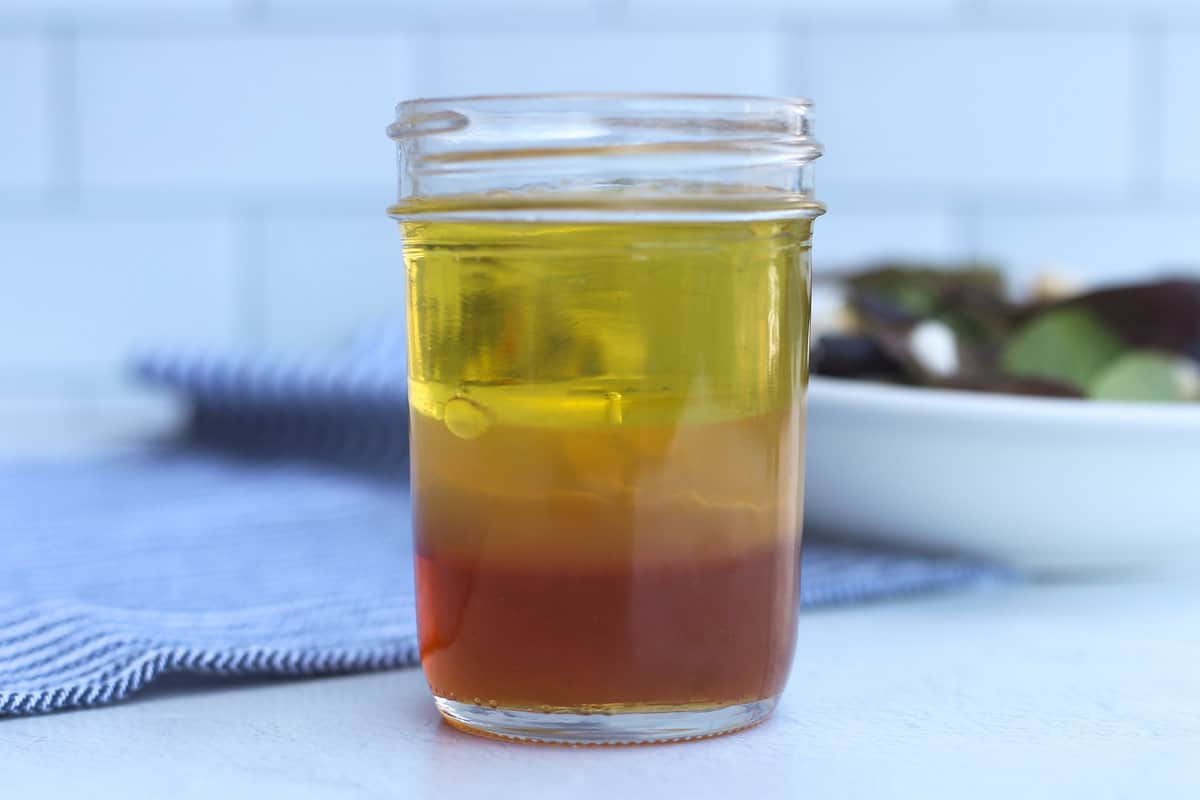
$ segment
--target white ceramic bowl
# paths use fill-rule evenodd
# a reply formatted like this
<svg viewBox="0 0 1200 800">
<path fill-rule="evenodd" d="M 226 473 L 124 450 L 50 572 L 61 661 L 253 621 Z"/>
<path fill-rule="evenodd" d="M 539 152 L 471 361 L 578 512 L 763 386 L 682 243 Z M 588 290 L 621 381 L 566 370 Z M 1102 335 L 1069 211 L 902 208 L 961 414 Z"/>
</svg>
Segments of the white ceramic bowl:
<svg viewBox="0 0 1200 800">
<path fill-rule="evenodd" d="M 806 526 L 809 531 L 839 538 L 868 539 L 975 555 L 1036 572 L 1072 572 L 1162 565 L 1200 553 L 1200 407 L 1034 398 L 891 386 L 841 379 L 813 378 L 809 394 Z"/>
</svg>

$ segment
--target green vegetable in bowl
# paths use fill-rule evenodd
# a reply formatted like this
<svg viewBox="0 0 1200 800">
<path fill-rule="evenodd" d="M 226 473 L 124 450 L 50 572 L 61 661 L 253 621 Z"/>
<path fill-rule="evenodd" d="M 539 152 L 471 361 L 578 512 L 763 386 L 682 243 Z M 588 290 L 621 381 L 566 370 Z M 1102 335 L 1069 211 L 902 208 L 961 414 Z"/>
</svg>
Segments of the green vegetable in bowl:
<svg viewBox="0 0 1200 800">
<path fill-rule="evenodd" d="M 841 326 L 820 326 L 813 354 L 813 370 L 818 374 L 979 391 L 1088 398 L 1137 402 L 1186 402 L 1200 399 L 1200 280 L 1169 280 L 1106 288 L 1074 296 L 1015 301 L 1006 296 L 1000 272 L 974 263 L 953 271 L 890 264 L 841 277 L 845 308 L 837 314 Z"/>
<path fill-rule="evenodd" d="M 1086 392 L 1094 377 L 1127 348 L 1109 328 L 1083 309 L 1069 307 L 1051 311 L 1035 316 L 1019 328 L 1007 341 L 1002 358 L 1002 369 L 1015 377 L 1035 377 L 1063 382 Z"/>
<path fill-rule="evenodd" d="M 1158 353 L 1143 351 L 1134 351 L 1117 358 L 1096 375 L 1089 386 L 1088 396 L 1096 399 L 1153 402 L 1179 402 L 1187 399 L 1187 388 L 1173 359 Z"/>
</svg>

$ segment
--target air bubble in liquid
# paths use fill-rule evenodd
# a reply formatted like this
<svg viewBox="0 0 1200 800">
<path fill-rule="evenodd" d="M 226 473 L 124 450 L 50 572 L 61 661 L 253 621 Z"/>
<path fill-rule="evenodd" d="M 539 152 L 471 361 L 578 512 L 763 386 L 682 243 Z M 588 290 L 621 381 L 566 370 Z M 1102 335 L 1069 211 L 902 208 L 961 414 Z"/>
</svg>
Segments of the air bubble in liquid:
<svg viewBox="0 0 1200 800">
<path fill-rule="evenodd" d="M 452 398 L 446 402 L 443 413 L 443 421 L 446 426 L 454 435 L 464 439 L 474 439 L 483 435 L 492 425 L 492 417 L 490 413 L 485 407 L 470 399 L 460 395 Z"/>
</svg>

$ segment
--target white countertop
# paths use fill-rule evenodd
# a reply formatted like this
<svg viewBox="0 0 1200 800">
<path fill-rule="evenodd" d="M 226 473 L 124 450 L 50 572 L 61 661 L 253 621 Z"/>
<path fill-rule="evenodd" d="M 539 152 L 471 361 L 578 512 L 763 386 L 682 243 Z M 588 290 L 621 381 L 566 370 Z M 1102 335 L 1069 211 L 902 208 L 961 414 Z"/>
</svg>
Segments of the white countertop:
<svg viewBox="0 0 1200 800">
<path fill-rule="evenodd" d="M 313 798 L 644 797 L 730 798 L 757 797 L 1072 798 L 1195 797 L 1200 787 L 1200 570 L 1183 566 L 1170 575 L 991 589 L 802 614 L 796 662 L 788 689 L 774 718 L 758 728 L 714 741 L 636 748 L 570 748 L 508 744 L 469 737 L 440 724 L 418 670 L 281 683 L 223 684 L 176 680 L 117 707 L 0 721 L 0 772 L 4 797 L 155 798 Z"/>
</svg>

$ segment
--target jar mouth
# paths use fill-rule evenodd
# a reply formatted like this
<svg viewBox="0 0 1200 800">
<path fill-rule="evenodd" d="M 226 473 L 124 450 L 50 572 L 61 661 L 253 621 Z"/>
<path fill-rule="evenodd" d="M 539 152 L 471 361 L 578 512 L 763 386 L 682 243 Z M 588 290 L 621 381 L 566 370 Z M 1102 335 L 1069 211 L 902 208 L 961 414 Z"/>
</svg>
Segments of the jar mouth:
<svg viewBox="0 0 1200 800">
<path fill-rule="evenodd" d="M 592 203 L 643 204 L 658 207 L 705 202 L 724 204 L 752 200 L 809 212 L 817 206 L 811 195 L 811 163 L 822 154 L 822 146 L 811 136 L 812 102 L 802 98 L 716 94 L 610 93 L 573 93 L 481 95 L 407 100 L 396 105 L 396 119 L 386 130 L 399 146 L 401 205 L 417 213 L 487 195 L 486 204 L 553 205 Z"/>
<path fill-rule="evenodd" d="M 698 150 L 706 147 L 741 148 L 756 144 L 788 146 L 811 159 L 818 157 L 822 148 L 810 135 L 812 102 L 803 98 L 713 94 L 604 93 L 571 93 L 486 95 L 412 99 L 397 104 L 395 121 L 386 129 L 389 136 L 398 141 L 440 136 L 455 140 L 459 145 L 442 153 L 425 153 L 437 160 L 475 160 L 504 157 L 515 152 L 543 157 L 555 155 L 557 151 L 588 154 L 625 150 Z"/>
<path fill-rule="evenodd" d="M 804 97 L 740 94 L 699 93 L 615 92 L 582 92 L 514 93 L 450 96 L 408 99 L 397 104 L 396 109 L 398 120 L 407 114 L 458 103 L 468 103 L 472 105 L 495 104 L 506 106 L 530 104 L 559 105 L 567 104 L 576 106 L 607 102 L 618 103 L 636 103 L 640 102 L 713 106 L 722 105 L 731 107 L 741 105 L 783 108 L 787 107 L 807 109 L 812 107 L 812 101 Z"/>
</svg>

